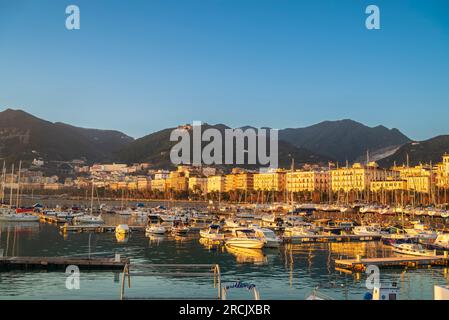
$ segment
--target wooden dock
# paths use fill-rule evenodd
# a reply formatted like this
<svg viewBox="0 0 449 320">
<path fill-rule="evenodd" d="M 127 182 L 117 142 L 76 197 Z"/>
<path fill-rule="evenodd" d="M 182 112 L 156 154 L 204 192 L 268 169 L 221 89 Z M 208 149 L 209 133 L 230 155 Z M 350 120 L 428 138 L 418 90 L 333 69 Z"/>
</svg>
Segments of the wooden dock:
<svg viewBox="0 0 449 320">
<path fill-rule="evenodd" d="M 60 231 L 65 232 L 63 233 L 70 232 L 74 232 L 78 233 L 85 232 L 93 232 L 100 233 L 111 232 L 115 232 L 115 230 L 117 226 L 95 225 L 62 225 L 64 226 L 60 226 Z M 144 226 L 129 226 L 130 231 L 133 232 L 139 231 L 141 232 L 145 232 L 146 227 Z"/>
<path fill-rule="evenodd" d="M 311 235 L 309 236 L 294 236 L 288 237 L 284 236 L 284 241 L 288 243 L 312 243 L 333 242 L 352 242 L 373 241 L 377 241 L 381 239 L 381 235 Z"/>
<path fill-rule="evenodd" d="M 129 263 L 129 259 L 125 258 L 113 259 L 115 258 L 101 258 L 97 257 L 93 258 L 57 257 L 0 257 L 0 271 L 21 270 L 65 270 L 66 267 L 70 265 L 76 265 L 79 269 L 90 270 L 123 270 L 124 266 Z"/>
<path fill-rule="evenodd" d="M 342 269 L 360 272 L 366 271 L 367 266 L 374 265 L 380 268 L 409 267 L 413 268 L 433 266 L 447 266 L 449 261 L 448 256 L 440 255 L 433 256 L 410 256 L 378 258 L 342 259 L 335 260 L 335 269 Z"/>
<path fill-rule="evenodd" d="M 62 224 L 67 222 L 67 219 L 65 218 L 59 218 L 55 216 L 39 215 L 40 221 L 42 222 L 46 222 L 52 224 Z"/>
</svg>

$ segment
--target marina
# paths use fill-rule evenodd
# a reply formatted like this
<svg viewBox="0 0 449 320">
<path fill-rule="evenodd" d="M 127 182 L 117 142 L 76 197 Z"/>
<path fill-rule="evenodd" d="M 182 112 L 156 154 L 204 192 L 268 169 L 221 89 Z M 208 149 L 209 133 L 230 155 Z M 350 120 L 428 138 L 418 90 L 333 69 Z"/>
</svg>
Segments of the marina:
<svg viewBox="0 0 449 320">
<path fill-rule="evenodd" d="M 296 214 L 280 209 L 267 209 L 260 213 L 245 206 L 245 214 L 236 215 L 233 207 L 224 212 L 212 208 L 179 206 L 170 208 L 149 205 L 140 207 L 140 215 L 114 213 L 109 206 L 109 214 L 94 208 L 92 216 L 102 215 L 103 224 L 77 224 L 75 220 L 56 225 L 46 218 L 35 222 L 0 222 L 0 249 L 3 253 L 0 288 L 0 298 L 8 298 L 8 277 L 20 275 L 24 288 L 32 287 L 38 271 L 46 271 L 52 280 L 41 274 L 48 284 L 65 279 L 64 267 L 76 264 L 81 270 L 83 290 L 78 292 L 80 298 L 135 299 L 179 299 L 183 297 L 194 299 L 247 298 L 248 293 L 237 290 L 225 291 L 226 285 L 219 289 L 217 275 L 209 269 L 216 265 L 220 272 L 220 283 L 235 283 L 243 280 L 257 286 L 253 296 L 262 299 L 306 299 L 312 291 L 317 296 L 327 296 L 333 299 L 362 299 L 367 290 L 356 286 L 365 279 L 363 273 L 369 265 L 379 266 L 385 281 L 398 281 L 402 287 L 399 298 L 412 297 L 419 292 L 407 287 L 415 277 L 423 278 L 427 289 L 420 293 L 424 299 L 432 299 L 432 287 L 436 284 L 445 284 L 449 279 L 448 258 L 440 248 L 437 255 L 427 256 L 398 255 L 394 246 L 421 241 L 419 237 L 423 233 L 422 242 L 442 247 L 447 239 L 440 234 L 434 239 L 430 230 L 440 225 L 438 220 L 419 224 L 414 220 L 402 220 L 401 216 L 381 216 L 371 223 L 373 215 L 341 214 L 315 210 L 309 215 Z M 47 298 L 67 297 L 68 292 L 62 288 L 53 292 L 55 286 L 45 289 Z M 41 213 L 33 213 L 44 217 L 46 210 L 38 209 Z M 415 246 L 411 244 L 403 247 L 412 250 Z M 427 249 L 426 253 L 437 249 Z M 82 210 L 76 214 L 81 217 Z"/>
</svg>

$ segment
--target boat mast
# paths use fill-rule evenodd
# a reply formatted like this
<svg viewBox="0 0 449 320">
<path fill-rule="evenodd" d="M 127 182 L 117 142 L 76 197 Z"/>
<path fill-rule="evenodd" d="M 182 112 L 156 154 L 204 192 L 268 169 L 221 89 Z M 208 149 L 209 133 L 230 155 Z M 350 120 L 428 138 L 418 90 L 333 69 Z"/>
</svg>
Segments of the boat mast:
<svg viewBox="0 0 449 320">
<path fill-rule="evenodd" d="M 19 208 L 19 203 L 20 189 L 20 185 L 21 169 L 22 162 L 20 159 L 19 164 L 18 176 L 17 193 L 16 204 L 16 208 Z"/>
<path fill-rule="evenodd" d="M 94 190 L 94 180 L 92 177 L 92 181 L 91 196 L 91 203 L 90 212 L 92 216 L 93 213 L 93 206 Z"/>
<path fill-rule="evenodd" d="M 14 173 L 14 164 L 13 162 L 12 166 L 10 182 L 10 192 L 9 207 L 12 208 L 13 189 L 13 185 L 14 181 L 13 177 Z"/>
<path fill-rule="evenodd" d="M 1 184 L 2 182 L 1 193 L 1 203 L 3 206 L 4 202 L 5 190 L 6 174 L 5 159 L 3 162 L 2 175 L 2 179 Z"/>
</svg>

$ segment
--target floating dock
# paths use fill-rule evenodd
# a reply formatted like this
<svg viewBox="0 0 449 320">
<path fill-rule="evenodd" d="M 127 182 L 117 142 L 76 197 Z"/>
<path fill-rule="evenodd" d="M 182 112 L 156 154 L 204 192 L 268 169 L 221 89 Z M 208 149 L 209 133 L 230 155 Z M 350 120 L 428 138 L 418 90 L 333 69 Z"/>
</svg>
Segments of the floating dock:
<svg viewBox="0 0 449 320">
<path fill-rule="evenodd" d="M 64 232 L 75 232 L 79 233 L 84 232 L 93 232 L 100 233 L 111 232 L 115 232 L 116 226 L 94 225 L 62 225 L 64 226 L 60 226 L 60 231 Z M 145 232 L 146 227 L 144 226 L 129 226 L 130 231 L 133 232 L 137 231 L 144 232 Z"/>
<path fill-rule="evenodd" d="M 91 258 L 56 257 L 0 257 L 0 271 L 19 270 L 65 270 L 66 266 L 75 265 L 80 269 L 89 270 L 123 270 L 125 265 L 129 264 L 129 259 L 125 258 L 97 258 L 99 257 Z"/>
<path fill-rule="evenodd" d="M 416 268 L 420 267 L 437 266 L 447 266 L 449 261 L 449 257 L 446 255 L 437 255 L 433 256 L 411 256 L 395 257 L 377 258 L 343 259 L 335 260 L 335 265 L 336 269 L 341 269 L 362 272 L 366 270 L 367 266 L 374 265 L 380 268 L 409 267 Z"/>
<path fill-rule="evenodd" d="M 53 224 L 59 224 L 66 223 L 68 220 L 65 218 L 63 218 L 59 217 L 59 218 L 55 216 L 39 215 L 40 220 L 41 222 L 45 222 Z"/>
<path fill-rule="evenodd" d="M 381 235 L 310 235 L 308 236 L 292 236 L 288 237 L 284 236 L 284 241 L 288 243 L 311 243 L 332 242 L 350 242 L 373 241 L 377 241 L 381 239 Z"/>
</svg>

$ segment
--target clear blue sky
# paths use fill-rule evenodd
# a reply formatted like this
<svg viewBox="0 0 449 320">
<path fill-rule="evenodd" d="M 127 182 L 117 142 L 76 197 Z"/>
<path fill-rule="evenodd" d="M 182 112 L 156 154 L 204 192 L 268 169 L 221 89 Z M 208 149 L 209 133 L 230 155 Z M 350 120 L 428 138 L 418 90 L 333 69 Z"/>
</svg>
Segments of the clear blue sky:
<svg viewBox="0 0 449 320">
<path fill-rule="evenodd" d="M 279 128 L 305 126 L 324 120 L 351 118 L 371 126 L 382 124 L 388 127 L 396 127 L 413 139 L 426 139 L 438 134 L 449 134 L 449 1 L 311 0 L 143 0 L 83 0 L 0 0 L 0 108 L 19 108 L 51 121 L 61 121 L 80 126 L 120 130 L 134 137 L 139 137 L 159 129 L 195 120 L 239 126 L 246 124 Z M 371 32 L 365 28 L 365 7 L 370 4 L 379 5 L 381 12 L 381 30 Z M 76 3 L 81 9 L 81 30 L 69 31 L 65 29 L 65 7 Z"/>
</svg>

